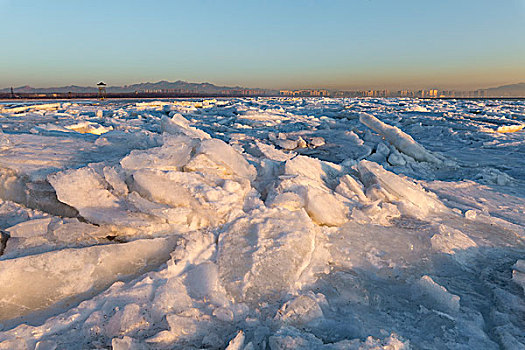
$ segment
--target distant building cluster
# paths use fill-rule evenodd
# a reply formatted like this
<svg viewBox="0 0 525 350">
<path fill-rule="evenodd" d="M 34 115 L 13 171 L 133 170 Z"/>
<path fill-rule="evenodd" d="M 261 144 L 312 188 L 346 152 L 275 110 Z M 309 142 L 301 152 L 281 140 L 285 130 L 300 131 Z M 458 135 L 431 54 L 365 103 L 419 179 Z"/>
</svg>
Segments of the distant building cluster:
<svg viewBox="0 0 525 350">
<path fill-rule="evenodd" d="M 389 96 L 389 91 L 387 90 L 367 90 L 369 91 L 365 91 L 363 94 L 364 97 L 385 97 Z"/>
<path fill-rule="evenodd" d="M 427 90 L 399 90 L 395 91 L 383 90 L 365 90 L 343 91 L 336 91 L 330 96 L 337 97 L 399 97 L 422 98 L 467 98 L 474 97 L 481 98 L 490 96 L 487 90 L 479 89 L 480 90 L 466 91 L 440 90 L 436 89 L 429 89 Z"/>
<path fill-rule="evenodd" d="M 317 89 L 311 90 L 313 89 L 307 89 L 303 90 L 280 90 L 279 93 L 280 96 L 287 96 L 306 97 L 310 96 L 323 97 L 329 96 L 331 95 L 328 90 Z"/>
<path fill-rule="evenodd" d="M 269 91 L 257 89 L 229 89 L 227 90 L 222 90 L 219 92 L 221 95 L 230 96 L 248 96 L 269 95 Z"/>
<path fill-rule="evenodd" d="M 106 93 L 106 84 L 101 82 L 94 88 L 69 86 L 50 91 L 52 89 L 36 89 L 28 86 L 15 89 L 13 88 L 0 90 L 0 98 L 14 99 L 21 98 L 107 98 L 130 98 L 147 97 L 152 98 L 189 97 L 336 97 L 355 98 L 353 97 L 378 98 L 398 97 L 417 98 L 490 98 L 507 97 L 511 98 L 525 96 L 525 83 L 505 86 L 497 88 L 481 89 L 466 91 L 444 90 L 435 88 L 414 90 L 407 89 L 390 91 L 386 89 L 354 90 L 301 89 L 289 90 L 277 90 L 256 88 L 252 89 L 239 87 L 220 87 L 208 83 L 204 84 L 188 83 L 179 81 L 174 83 L 165 82 L 141 84 L 137 84 L 130 86 L 108 88 Z M 182 87 L 160 86 L 150 86 L 154 85 L 170 85 L 182 84 Z M 72 92 L 69 88 L 74 88 Z"/>
</svg>

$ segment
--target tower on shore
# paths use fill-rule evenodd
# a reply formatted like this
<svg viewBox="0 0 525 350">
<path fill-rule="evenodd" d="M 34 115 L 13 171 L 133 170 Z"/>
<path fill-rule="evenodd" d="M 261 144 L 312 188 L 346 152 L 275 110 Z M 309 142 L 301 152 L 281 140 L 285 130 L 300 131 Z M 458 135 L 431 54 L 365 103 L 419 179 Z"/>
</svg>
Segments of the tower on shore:
<svg viewBox="0 0 525 350">
<path fill-rule="evenodd" d="M 106 98 L 106 84 L 104 82 L 100 82 L 97 84 L 98 90 L 98 98 L 102 100 Z"/>
</svg>

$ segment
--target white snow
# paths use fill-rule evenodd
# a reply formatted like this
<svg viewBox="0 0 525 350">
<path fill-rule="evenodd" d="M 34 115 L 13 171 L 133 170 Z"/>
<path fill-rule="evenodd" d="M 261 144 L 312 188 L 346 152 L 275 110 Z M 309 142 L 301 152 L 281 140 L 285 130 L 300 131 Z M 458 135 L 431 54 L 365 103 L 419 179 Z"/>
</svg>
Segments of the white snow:
<svg viewBox="0 0 525 350">
<path fill-rule="evenodd" d="M 2 102 L 0 113 L 0 349 L 71 349 L 82 348 L 144 349 L 400 349 L 417 348 L 468 349 L 517 349 L 525 346 L 525 163 L 524 102 L 520 100 L 454 100 L 278 98 L 236 99 L 215 100 L 85 101 L 38 103 Z"/>
</svg>

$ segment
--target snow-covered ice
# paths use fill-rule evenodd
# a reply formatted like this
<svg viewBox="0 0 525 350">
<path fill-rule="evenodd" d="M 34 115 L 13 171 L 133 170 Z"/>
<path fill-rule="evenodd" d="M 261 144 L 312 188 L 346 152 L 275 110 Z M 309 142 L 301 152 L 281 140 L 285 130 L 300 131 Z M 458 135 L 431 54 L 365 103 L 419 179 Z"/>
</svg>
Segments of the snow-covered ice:
<svg viewBox="0 0 525 350">
<path fill-rule="evenodd" d="M 521 100 L 428 100 L 406 99 L 249 98 L 243 99 L 134 101 L 0 102 L 0 349 L 295 349 L 525 349 L 525 102 Z"/>
</svg>

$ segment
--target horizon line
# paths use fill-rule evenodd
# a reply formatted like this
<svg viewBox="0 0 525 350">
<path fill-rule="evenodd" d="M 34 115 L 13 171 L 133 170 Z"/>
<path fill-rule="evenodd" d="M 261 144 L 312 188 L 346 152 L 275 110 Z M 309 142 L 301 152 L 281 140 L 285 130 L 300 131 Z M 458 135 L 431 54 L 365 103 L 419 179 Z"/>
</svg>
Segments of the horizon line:
<svg viewBox="0 0 525 350">
<path fill-rule="evenodd" d="M 134 85 L 149 84 L 169 83 L 171 84 L 180 82 L 190 84 L 202 85 L 207 84 L 220 88 L 235 88 L 259 90 L 287 91 L 308 90 L 346 91 L 400 91 L 405 90 L 412 91 L 431 90 L 454 91 L 470 91 L 494 89 L 508 86 L 525 84 L 525 81 L 510 82 L 497 86 L 470 88 L 472 89 L 449 88 L 440 86 L 428 87 L 419 87 L 415 88 L 401 87 L 392 88 L 386 87 L 370 87 L 348 88 L 315 87 L 277 88 L 271 88 L 251 87 L 243 86 L 238 84 L 234 85 L 226 85 L 207 81 L 201 82 L 194 82 L 180 79 L 172 81 L 162 79 L 155 82 L 150 81 L 117 85 L 107 85 L 107 88 L 126 88 Z M 88 88 L 97 89 L 96 81 L 93 85 L 80 85 L 74 84 L 50 86 L 32 86 L 28 84 L 16 86 L 11 85 L 11 86 L 0 87 L 1 90 L 10 89 L 14 90 L 23 88 L 42 89 L 59 89 L 69 87 Z"/>
</svg>

